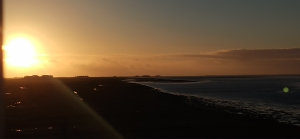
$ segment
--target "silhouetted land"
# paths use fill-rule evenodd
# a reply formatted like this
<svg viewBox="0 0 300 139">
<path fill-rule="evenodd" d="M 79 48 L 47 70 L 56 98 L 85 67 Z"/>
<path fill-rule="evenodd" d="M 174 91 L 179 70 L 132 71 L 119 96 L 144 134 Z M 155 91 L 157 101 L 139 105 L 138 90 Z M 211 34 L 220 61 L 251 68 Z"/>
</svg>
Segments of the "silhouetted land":
<svg viewBox="0 0 300 139">
<path fill-rule="evenodd" d="M 102 117 L 125 138 L 202 138 L 219 137 L 223 138 L 242 137 L 252 137 L 257 138 L 266 137 L 279 138 L 294 137 L 299 138 L 300 127 L 278 123 L 270 119 L 264 119 L 264 117 L 253 118 L 243 115 L 239 115 L 225 112 L 225 109 L 221 109 L 213 106 L 207 106 L 199 99 L 191 97 L 179 96 L 163 93 L 152 88 L 123 81 L 128 78 L 55 78 L 57 79 L 41 80 L 6 79 L 6 107 L 6 137 L 26 138 L 77 138 L 104 137 L 100 130 L 101 126 L 94 123 L 88 112 L 85 112 L 85 107 L 80 105 L 79 101 L 85 102 Z M 71 92 L 67 93 L 66 88 L 61 86 L 67 86 Z"/>
<path fill-rule="evenodd" d="M 158 82 L 167 83 L 169 82 L 173 83 L 188 82 L 198 82 L 196 81 L 188 80 L 172 79 L 165 78 L 159 77 L 158 78 L 150 77 L 151 78 L 148 77 L 144 78 L 131 78 L 127 79 L 128 81 L 141 82 Z"/>
</svg>

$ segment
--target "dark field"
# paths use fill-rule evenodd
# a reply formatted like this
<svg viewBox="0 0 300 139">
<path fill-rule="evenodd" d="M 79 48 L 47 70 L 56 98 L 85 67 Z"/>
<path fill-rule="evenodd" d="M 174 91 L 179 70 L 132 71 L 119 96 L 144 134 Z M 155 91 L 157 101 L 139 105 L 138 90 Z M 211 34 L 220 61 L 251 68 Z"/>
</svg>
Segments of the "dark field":
<svg viewBox="0 0 300 139">
<path fill-rule="evenodd" d="M 6 85 L 5 106 L 7 106 L 5 112 L 5 136 L 8 138 L 116 138 L 120 135 L 125 138 L 214 138 L 219 137 L 224 138 L 243 137 L 262 138 L 266 137 L 277 138 L 300 138 L 300 127 L 293 126 L 275 122 L 270 119 L 257 118 L 253 118 L 241 115 L 226 113 L 224 109 L 219 109 L 212 106 L 207 106 L 198 99 L 172 95 L 160 92 L 152 88 L 136 84 L 124 82 L 125 78 L 58 78 L 54 79 L 25 80 L 23 79 L 6 79 Z"/>
</svg>

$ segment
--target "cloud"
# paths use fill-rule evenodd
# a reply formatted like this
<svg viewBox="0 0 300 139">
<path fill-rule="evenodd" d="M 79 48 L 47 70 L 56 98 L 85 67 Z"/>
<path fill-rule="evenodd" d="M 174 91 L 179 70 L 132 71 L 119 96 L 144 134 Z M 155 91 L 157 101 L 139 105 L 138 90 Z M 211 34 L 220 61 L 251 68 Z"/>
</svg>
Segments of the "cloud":
<svg viewBox="0 0 300 139">
<path fill-rule="evenodd" d="M 242 49 L 222 50 L 214 52 L 195 54 L 175 54 L 165 55 L 163 56 L 168 57 L 175 58 L 173 57 L 180 58 L 199 59 L 221 59 L 240 60 L 300 60 L 300 48 L 291 48 L 287 49 Z"/>
<path fill-rule="evenodd" d="M 292 48 L 288 49 L 242 49 L 232 50 L 217 52 L 216 55 L 219 56 L 226 58 L 242 59 L 249 60 L 249 59 L 254 60 L 283 60 L 287 59 L 291 60 L 300 59 L 300 48 Z"/>
<path fill-rule="evenodd" d="M 186 54 L 172 54 L 150 55 L 117 55 L 95 56 L 93 64 L 86 64 L 75 67 L 78 69 L 82 69 L 82 71 L 89 70 L 89 71 L 93 70 L 96 75 L 97 70 L 110 75 L 114 74 L 119 75 L 124 74 L 128 75 L 147 74 L 176 75 L 196 75 L 219 74 L 296 74 L 300 73 L 300 48 L 289 48 L 287 49 L 243 49 L 221 50 L 213 52 L 200 53 L 196 54 L 192 53 Z M 74 61 L 78 63 L 80 61 Z"/>
<path fill-rule="evenodd" d="M 221 50 L 213 52 L 193 54 L 172 54 L 162 55 L 156 56 L 160 59 L 166 59 L 176 62 L 181 61 L 190 62 L 190 64 L 195 64 L 194 67 L 203 73 L 208 74 L 300 74 L 300 48 L 289 48 L 285 49 L 243 49 Z"/>
</svg>

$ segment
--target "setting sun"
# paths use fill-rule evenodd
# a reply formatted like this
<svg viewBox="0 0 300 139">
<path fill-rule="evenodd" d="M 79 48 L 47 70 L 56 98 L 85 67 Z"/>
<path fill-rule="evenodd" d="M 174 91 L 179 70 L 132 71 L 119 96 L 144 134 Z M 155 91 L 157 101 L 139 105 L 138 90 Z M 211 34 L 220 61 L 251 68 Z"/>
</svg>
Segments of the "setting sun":
<svg viewBox="0 0 300 139">
<path fill-rule="evenodd" d="M 37 55 L 33 45 L 32 44 L 28 39 L 22 38 L 17 38 L 12 40 L 4 47 L 6 58 L 6 62 L 8 66 L 19 67 L 30 67 L 39 63 L 38 59 L 36 57 Z"/>
</svg>

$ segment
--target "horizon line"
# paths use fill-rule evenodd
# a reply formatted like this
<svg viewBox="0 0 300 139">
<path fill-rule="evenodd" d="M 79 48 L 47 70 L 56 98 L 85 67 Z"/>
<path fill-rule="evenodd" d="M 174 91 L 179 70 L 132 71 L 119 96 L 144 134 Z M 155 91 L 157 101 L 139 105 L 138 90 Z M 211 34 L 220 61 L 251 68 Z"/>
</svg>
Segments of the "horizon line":
<svg viewBox="0 0 300 139">
<path fill-rule="evenodd" d="M 118 76 L 114 75 L 110 76 L 86 76 L 86 78 L 92 78 L 109 77 L 115 78 L 118 77 L 131 77 L 140 78 L 159 77 L 219 77 L 217 76 L 222 77 L 239 76 L 300 76 L 300 74 L 227 74 L 229 75 L 223 74 L 212 74 L 210 75 L 165 75 L 167 76 L 159 75 L 146 75 L 148 76 L 140 75 L 124 75 Z M 53 78 L 79 78 L 81 77 L 73 76 L 53 76 Z M 23 78 L 27 76 L 28 76 L 27 74 L 26 76 L 18 77 L 3 77 L 6 79 L 18 79 Z M 39 76 L 37 77 L 41 77 L 43 76 Z"/>
</svg>

